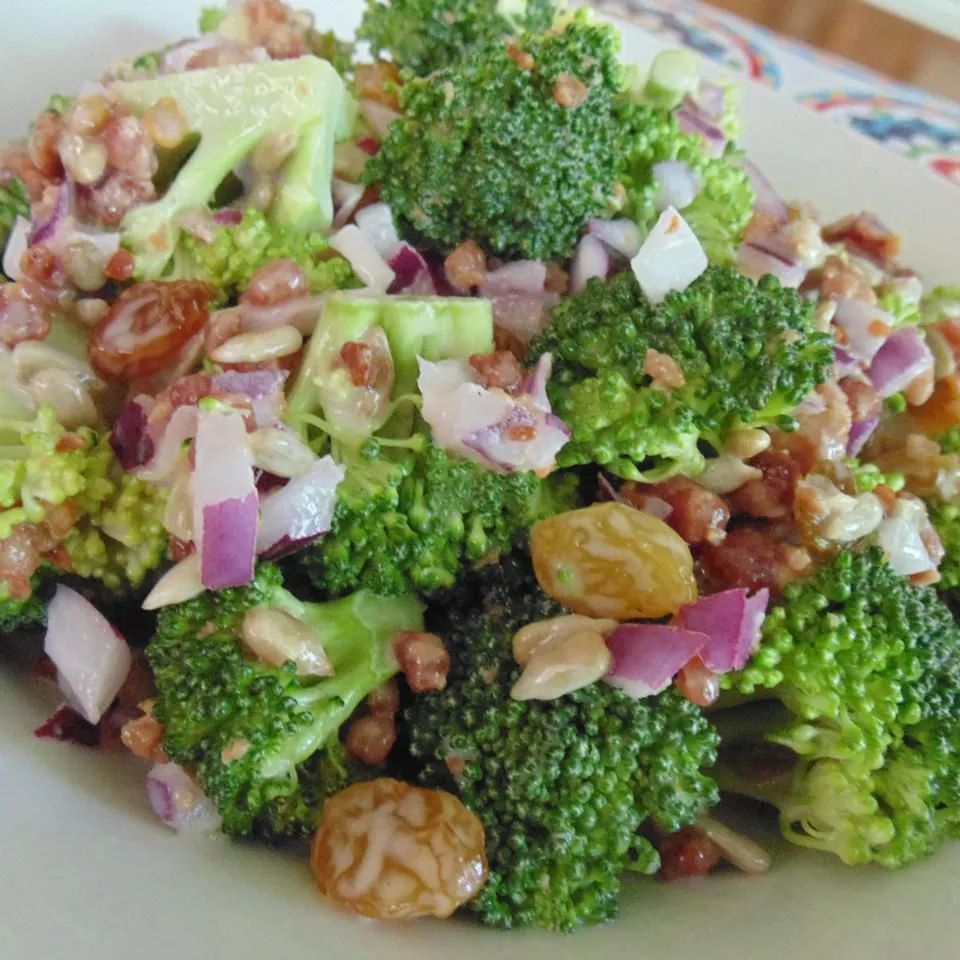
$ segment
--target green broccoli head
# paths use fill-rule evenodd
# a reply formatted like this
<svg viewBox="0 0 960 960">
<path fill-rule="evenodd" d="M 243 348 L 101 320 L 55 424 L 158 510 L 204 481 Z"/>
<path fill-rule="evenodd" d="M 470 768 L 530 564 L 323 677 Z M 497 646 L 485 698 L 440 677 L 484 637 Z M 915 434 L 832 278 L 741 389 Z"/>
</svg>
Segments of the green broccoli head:
<svg viewBox="0 0 960 960">
<path fill-rule="evenodd" d="M 531 344 L 528 359 L 550 351 L 554 357 L 554 373 L 548 390 L 554 411 L 573 431 L 572 439 L 557 458 L 560 466 L 594 463 L 628 479 L 658 478 L 680 471 L 693 475 L 703 466 L 703 457 L 697 446 L 702 439 L 719 449 L 730 431 L 742 427 L 792 424 L 791 412 L 830 371 L 833 357 L 830 338 L 814 329 L 811 305 L 769 275 L 755 285 L 730 267 L 711 267 L 684 291 L 671 293 L 660 306 L 650 304 L 630 271 L 618 275 L 607 283 L 593 279 L 585 291 L 554 308 L 548 328 Z M 681 368 L 686 385 L 669 391 L 656 388 L 645 370 L 648 349 L 670 356 Z"/>
<path fill-rule="evenodd" d="M 374 56 L 389 54 L 394 63 L 422 76 L 455 64 L 479 46 L 525 30 L 543 31 L 552 23 L 555 13 L 554 0 L 480 0 L 441 0 L 390 0 L 368 4 L 358 33 L 360 39 L 368 41 Z"/>
<path fill-rule="evenodd" d="M 400 96 L 404 117 L 394 122 L 379 153 L 367 165 L 364 176 L 368 183 L 379 183 L 402 231 L 419 245 L 447 252 L 469 237 L 492 254 L 506 257 L 563 258 L 570 254 L 588 218 L 605 212 L 614 193 L 622 134 L 615 117 L 614 101 L 621 85 L 617 35 L 611 26 L 592 22 L 582 11 L 561 30 L 522 36 L 513 49 L 501 40 L 484 46 L 459 63 L 404 84 Z"/>
<path fill-rule="evenodd" d="M 265 264 L 277 259 L 292 259 L 302 268 L 312 293 L 318 293 L 357 286 L 357 281 L 348 262 L 339 256 L 330 256 L 330 248 L 325 236 L 321 233 L 299 234 L 270 220 L 260 211 L 248 208 L 239 223 L 217 227 L 212 242 L 205 242 L 190 234 L 181 235 L 173 261 L 173 278 L 196 279 L 212 285 L 226 298 L 231 298 L 246 290 L 254 273 Z"/>
<path fill-rule="evenodd" d="M 689 823 L 717 798 L 715 785 L 703 771 L 715 761 L 716 736 L 699 711 L 674 691 L 641 701 L 601 682 L 551 701 L 514 701 L 509 693 L 520 672 L 512 653 L 512 635 L 524 625 L 563 612 L 539 591 L 525 557 L 482 570 L 475 593 L 435 610 L 427 625 L 442 636 L 452 659 L 445 691 L 416 696 L 405 717 L 414 759 L 421 765 L 420 778 L 425 784 L 453 790 L 484 824 L 490 873 L 486 886 L 468 906 L 490 924 L 509 927 L 530 926 L 567 931 L 614 917 L 623 871 L 655 872 L 659 864 L 658 852 L 639 830 L 649 820 L 668 832 Z"/>
<path fill-rule="evenodd" d="M 161 612 L 156 633 L 146 651 L 157 685 L 155 715 L 164 725 L 164 748 L 172 760 L 194 769 L 203 788 L 219 808 L 225 833 L 270 839 L 306 835 L 313 829 L 324 798 L 347 785 L 350 776 L 339 735 L 343 726 L 366 696 L 397 672 L 390 642 L 398 631 L 422 629 L 421 606 L 411 595 L 384 599 L 363 591 L 331 603 L 303 603 L 286 590 L 278 568 L 263 564 L 249 586 L 212 593 Z M 330 676 L 303 676 L 289 659 L 281 667 L 270 666 L 247 653 L 242 640 L 245 620 L 252 610 L 280 610 L 307 627 L 333 667 Z"/>
<path fill-rule="evenodd" d="M 42 626 L 46 619 L 46 604 L 33 593 L 28 597 L 24 598 L 12 596 L 9 585 L 5 583 L 0 583 L 0 639 L 7 634 L 28 630 Z M 36 588 L 36 582 L 32 587 Z"/>
<path fill-rule="evenodd" d="M 941 578 L 937 588 L 952 594 L 960 587 L 960 504 L 953 502 L 945 502 L 937 500 L 928 500 L 927 505 L 929 518 L 939 536 L 945 551 L 944 557 L 939 567 Z"/>
<path fill-rule="evenodd" d="M 620 107 L 620 118 L 626 142 L 620 180 L 626 191 L 625 213 L 645 228 L 651 227 L 660 215 L 655 203 L 659 186 L 654 170 L 656 164 L 667 161 L 680 161 L 687 164 L 701 186 L 694 201 L 682 210 L 682 214 L 700 241 L 711 264 L 725 264 L 733 261 L 743 233 L 753 214 L 756 197 L 747 175 L 738 161 L 738 153 L 730 147 L 723 156 L 715 157 L 708 153 L 699 135 L 682 132 L 674 115 L 666 110 L 644 105 L 629 104 Z"/>
<path fill-rule="evenodd" d="M 296 147 L 284 166 L 269 213 L 271 220 L 303 234 L 328 227 L 332 220 L 331 182 L 335 141 L 349 134 L 355 109 L 343 83 L 330 64 L 314 56 L 300 59 L 243 64 L 159 76 L 115 84 L 111 87 L 123 103 L 134 112 L 142 113 L 163 97 L 174 99 L 198 142 L 159 201 L 132 210 L 123 221 L 123 242 L 136 255 L 138 275 L 150 279 L 163 274 L 174 251 L 180 232 L 179 223 L 182 213 L 210 204 L 221 184 L 267 134 L 293 132 L 298 138 Z"/>
<path fill-rule="evenodd" d="M 722 787 L 771 801 L 778 807 L 782 832 L 793 843 L 833 853 L 847 864 L 872 862 L 896 868 L 931 853 L 948 838 L 960 835 L 960 630 L 932 587 L 918 588 L 894 574 L 878 549 L 859 554 L 842 552 L 806 582 L 787 586 L 782 601 L 767 614 L 759 651 L 743 671 L 724 678 L 736 695 L 762 703 L 733 707 L 714 716 L 724 741 L 718 775 Z M 780 779 L 759 785 L 736 758 L 750 758 L 764 743 L 784 747 L 795 762 Z"/>
<path fill-rule="evenodd" d="M 504 476 L 438 449 L 416 415 L 418 358 L 434 361 L 492 352 L 493 328 L 490 302 L 474 298 L 410 298 L 333 295 L 326 304 L 323 323 L 314 336 L 288 399 L 286 421 L 317 449 L 329 449 L 348 471 L 339 491 L 331 531 L 300 556 L 317 587 L 333 597 L 360 586 L 388 596 L 414 589 L 429 592 L 452 585 L 462 569 L 509 548 L 536 520 L 573 505 L 575 491 L 570 480 L 542 480 L 529 471 Z M 355 386 L 340 356 L 346 344 L 366 343 L 373 352 L 373 363 L 391 371 L 374 404 L 368 386 Z"/>
<path fill-rule="evenodd" d="M 30 217 L 30 208 L 22 182 L 17 179 L 13 179 L 6 183 L 0 183 L 0 252 L 4 249 L 10 234 L 18 217 Z M 0 270 L 0 282 L 6 279 Z"/>
</svg>

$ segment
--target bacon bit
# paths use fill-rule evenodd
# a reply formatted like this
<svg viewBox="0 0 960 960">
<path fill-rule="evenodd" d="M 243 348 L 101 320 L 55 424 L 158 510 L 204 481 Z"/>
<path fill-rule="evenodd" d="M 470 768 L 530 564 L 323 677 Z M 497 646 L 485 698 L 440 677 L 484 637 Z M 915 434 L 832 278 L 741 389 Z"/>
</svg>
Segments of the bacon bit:
<svg viewBox="0 0 960 960">
<path fill-rule="evenodd" d="M 369 156 L 374 156 L 378 154 L 380 149 L 380 145 L 376 140 L 371 137 L 367 137 L 361 139 L 356 142 L 357 147 Z"/>
<path fill-rule="evenodd" d="M 45 654 L 40 654 L 32 664 L 31 672 L 36 678 L 44 680 L 56 681 L 57 677 L 57 667 L 49 657 Z"/>
<path fill-rule="evenodd" d="M 872 214 L 864 212 L 859 214 L 847 216 L 832 224 L 825 226 L 822 231 L 823 239 L 829 243 L 841 243 L 856 252 L 862 253 L 881 265 L 887 265 L 899 254 L 901 246 L 901 238 L 889 230 Z"/>
<path fill-rule="evenodd" d="M 251 45 L 264 47 L 272 59 L 284 59 L 300 57 L 309 52 L 306 41 L 309 24 L 296 20 L 296 12 L 279 0 L 248 0 L 243 9 L 248 25 L 248 34 Z"/>
<path fill-rule="evenodd" d="M 514 40 L 510 40 L 507 45 L 507 55 L 521 70 L 528 71 L 532 70 L 535 65 L 535 60 L 531 54 L 521 49 Z"/>
<path fill-rule="evenodd" d="M 133 256 L 128 250 L 122 249 L 118 249 L 111 257 L 107 263 L 104 271 L 106 276 L 110 279 L 116 281 L 121 282 L 131 279 L 133 275 L 135 264 Z"/>
<path fill-rule="evenodd" d="M 535 439 L 537 432 L 535 427 L 531 425 L 515 425 L 508 427 L 506 432 L 506 436 L 510 441 L 517 442 L 527 442 Z"/>
<path fill-rule="evenodd" d="M 911 584 L 915 586 L 932 586 L 939 582 L 942 578 L 938 570 L 929 570 L 928 571 L 910 575 L 908 579 Z"/>
<path fill-rule="evenodd" d="M 871 491 L 880 499 L 886 514 L 890 514 L 897 500 L 897 492 L 885 484 L 879 484 Z"/>
<path fill-rule="evenodd" d="M 58 453 L 67 453 L 85 449 L 88 445 L 88 440 L 79 434 L 69 433 L 63 435 L 57 444 L 56 449 Z"/>
<path fill-rule="evenodd" d="M 654 386 L 665 391 L 682 388 L 686 382 L 682 369 L 672 357 L 651 348 L 647 350 L 644 362 L 644 373 L 651 377 Z"/>
<path fill-rule="evenodd" d="M 910 410 L 910 417 L 926 432 L 933 435 L 940 435 L 952 427 L 960 424 L 960 375 L 954 374 L 937 381 L 931 397 L 921 406 Z"/>
<path fill-rule="evenodd" d="M 717 865 L 721 858 L 720 848 L 699 828 L 688 826 L 677 832 L 663 837 L 658 844 L 661 860 L 660 876 L 668 882 L 691 877 L 706 877 Z"/>
<path fill-rule="evenodd" d="M 838 383 L 846 397 L 854 423 L 866 420 L 881 413 L 883 405 L 882 398 L 868 381 L 851 378 L 846 378 Z"/>
<path fill-rule="evenodd" d="M 569 274 L 557 263 L 549 261 L 546 265 L 547 272 L 544 287 L 545 291 L 563 296 L 567 294 L 569 287 Z"/>
<path fill-rule="evenodd" d="M 519 387 L 523 379 L 523 371 L 515 355 L 508 351 L 497 351 L 486 355 L 476 354 L 470 357 L 469 363 L 476 373 L 479 383 L 486 388 L 500 388 L 508 392 L 513 392 Z"/>
<path fill-rule="evenodd" d="M 228 764 L 241 759 L 248 753 L 251 745 L 248 740 L 241 738 L 227 745 L 221 752 L 221 759 L 223 763 Z"/>
<path fill-rule="evenodd" d="M 85 720 L 79 713 L 69 706 L 62 706 L 54 714 L 34 731 L 35 737 L 51 739 L 63 742 L 70 742 L 89 747 L 97 747 L 100 743 L 100 733 L 98 727 Z"/>
<path fill-rule="evenodd" d="M 138 757 L 155 762 L 160 762 L 159 755 L 162 751 L 162 742 L 164 731 L 163 725 L 156 720 L 148 710 L 144 715 L 127 721 L 122 727 L 120 733 L 120 742 L 133 754 Z"/>
<path fill-rule="evenodd" d="M 820 269 L 810 271 L 801 286 L 801 292 L 819 292 L 821 299 L 848 297 L 861 300 L 871 305 L 876 305 L 876 295 L 868 279 L 860 268 L 836 256 L 829 256 Z"/>
<path fill-rule="evenodd" d="M 730 510 L 722 498 L 691 480 L 677 476 L 654 485 L 646 485 L 629 482 L 623 484 L 619 491 L 619 499 L 638 509 L 644 509 L 651 497 L 664 503 L 670 508 L 664 519 L 690 546 L 697 546 L 707 543 L 719 543 L 724 539 L 726 526 L 730 518 Z"/>
<path fill-rule="evenodd" d="M 184 559 L 194 552 L 194 545 L 192 541 L 184 541 L 179 538 L 170 536 L 170 556 L 172 561 L 176 563 Z"/>
<path fill-rule="evenodd" d="M 558 76 L 555 82 L 553 94 L 556 102 L 565 109 L 575 109 L 584 103 L 588 96 L 589 92 L 585 84 L 574 75 L 563 73 Z"/>
<path fill-rule="evenodd" d="M 401 669 L 411 690 L 415 693 L 444 690 L 450 666 L 450 658 L 441 638 L 435 634 L 411 631 L 403 631 L 394 638 L 393 648 Z"/>
<path fill-rule="evenodd" d="M 355 87 L 357 100 L 372 100 L 396 110 L 400 107 L 396 90 L 403 84 L 398 66 L 389 62 L 379 60 L 372 64 L 360 64 L 355 69 Z"/>
<path fill-rule="evenodd" d="M 675 215 L 671 220 L 665 231 L 667 234 L 671 234 L 675 232 L 680 229 L 681 223 L 680 217 Z"/>
<path fill-rule="evenodd" d="M 786 541 L 792 534 L 792 529 L 774 525 L 769 526 L 747 525 L 728 532 L 724 541 L 717 545 L 707 544 L 700 555 L 701 566 L 715 590 L 744 587 L 754 591 L 766 586 L 776 593 L 799 576 L 809 565 L 809 554 Z"/>
<path fill-rule="evenodd" d="M 892 331 L 892 327 L 879 319 L 874 319 L 868 326 L 868 332 L 875 337 L 887 337 Z"/>
<path fill-rule="evenodd" d="M 43 340 L 49 332 L 52 322 L 51 312 L 43 302 L 42 292 L 36 289 L 35 283 L 0 283 L 0 342 L 12 347 L 19 343 L 30 340 Z"/>
<path fill-rule="evenodd" d="M 783 450 L 767 450 L 752 459 L 749 464 L 762 471 L 762 478 L 749 481 L 728 496 L 728 502 L 734 515 L 742 514 L 765 519 L 777 519 L 789 516 L 793 508 L 796 484 L 803 472 L 798 464 L 788 452 Z"/>
<path fill-rule="evenodd" d="M 455 778 L 459 778 L 463 773 L 467 764 L 466 758 L 461 755 L 454 754 L 446 757 L 444 761 L 451 775 Z"/>
<path fill-rule="evenodd" d="M 350 724 L 345 740 L 345 748 L 348 754 L 368 765 L 377 765 L 385 761 L 397 739 L 396 723 L 393 717 L 380 714 L 371 714 L 357 718 Z"/>
<path fill-rule="evenodd" d="M 23 273 L 26 277 L 45 287 L 61 288 L 65 285 L 66 279 L 61 264 L 53 252 L 45 244 L 35 244 L 24 251 L 21 257 L 20 266 Z"/>
<path fill-rule="evenodd" d="M 698 656 L 693 659 L 680 671 L 675 680 L 677 688 L 686 699 L 695 705 L 704 708 L 712 706 L 720 696 L 720 676 L 707 668 L 702 659 Z"/>
<path fill-rule="evenodd" d="M 466 291 L 483 283 L 486 276 L 486 257 L 479 245 L 472 240 L 468 239 L 459 244 L 444 261 L 445 272 L 451 284 L 461 291 Z"/>
<path fill-rule="evenodd" d="M 63 169 L 58 150 L 58 142 L 64 125 L 62 117 L 51 111 L 44 111 L 35 121 L 28 146 L 30 160 L 38 172 L 48 180 L 58 180 L 62 177 Z"/>
<path fill-rule="evenodd" d="M 259 268 L 252 276 L 247 290 L 240 298 L 241 303 L 256 306 L 273 306 L 306 296 L 309 292 L 307 281 L 302 269 L 297 262 L 289 258 L 281 258 L 269 262 Z"/>
<path fill-rule="evenodd" d="M 400 696 L 398 683 L 392 678 L 385 683 L 371 692 L 367 698 L 367 706 L 371 714 L 386 716 L 395 716 L 400 708 Z"/>
<path fill-rule="evenodd" d="M 373 357 L 373 352 L 369 344 L 359 341 L 348 341 L 342 347 L 340 353 L 340 359 L 349 372 L 353 385 L 357 387 L 371 387 L 375 381 L 375 375 Z"/>
</svg>

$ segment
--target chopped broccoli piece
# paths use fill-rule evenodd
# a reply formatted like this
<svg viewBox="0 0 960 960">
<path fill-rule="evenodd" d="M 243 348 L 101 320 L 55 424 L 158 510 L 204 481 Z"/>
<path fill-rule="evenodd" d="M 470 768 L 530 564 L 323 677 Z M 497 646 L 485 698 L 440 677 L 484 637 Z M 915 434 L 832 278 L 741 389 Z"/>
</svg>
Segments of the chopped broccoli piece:
<svg viewBox="0 0 960 960">
<path fill-rule="evenodd" d="M 248 208 L 239 224 L 217 227 L 213 241 L 206 243 L 191 234 L 181 235 L 173 262 L 172 276 L 176 278 L 197 279 L 210 284 L 225 298 L 231 298 L 246 290 L 254 273 L 269 261 L 284 258 L 293 259 L 302 269 L 312 293 L 319 293 L 356 286 L 357 282 L 350 264 L 340 256 L 331 256 L 328 242 L 321 233 L 301 235 L 270 221 L 262 212 Z"/>
<path fill-rule="evenodd" d="M 650 305 L 631 272 L 622 273 L 606 283 L 593 279 L 584 292 L 556 306 L 548 328 L 531 344 L 528 361 L 550 351 L 554 357 L 554 372 L 548 391 L 555 412 L 572 429 L 572 439 L 557 458 L 560 466 L 594 463 L 628 479 L 656 479 L 681 471 L 692 475 L 703 468 L 702 439 L 719 450 L 730 431 L 739 427 L 792 426 L 791 412 L 828 373 L 832 363 L 831 339 L 813 327 L 811 305 L 768 275 L 756 285 L 729 267 L 711 267 L 683 292 L 672 292 L 660 306 Z M 684 373 L 685 385 L 671 391 L 657 389 L 645 371 L 646 355 L 651 348 L 672 358 Z"/>
<path fill-rule="evenodd" d="M 157 685 L 155 715 L 164 725 L 164 748 L 172 760 L 194 769 L 203 788 L 219 808 L 225 833 L 272 839 L 310 834 L 325 797 L 348 785 L 349 773 L 338 734 L 365 696 L 388 680 L 398 670 L 389 644 L 398 631 L 423 629 L 421 607 L 413 596 L 384 599 L 363 591 L 332 603 L 303 603 L 286 590 L 277 567 L 263 565 L 250 586 L 203 595 L 184 604 L 163 610 L 147 652 Z M 300 676 L 292 660 L 273 668 L 245 653 L 241 639 L 246 614 L 254 609 L 278 609 L 307 624 L 335 670 L 330 677 Z"/>
<path fill-rule="evenodd" d="M 939 590 L 953 594 L 960 586 L 960 504 L 953 502 L 945 502 L 931 499 L 927 501 L 928 514 L 946 552 L 939 567 L 941 579 L 937 586 Z"/>
<path fill-rule="evenodd" d="M 0 183 L 0 252 L 1 254 L 18 217 L 30 217 L 30 206 L 22 182 L 16 178 L 5 184 Z M 6 279 L 0 270 L 0 282 Z"/>
<path fill-rule="evenodd" d="M 216 32 L 227 17 L 227 10 L 215 7 L 206 6 L 201 9 L 198 22 L 198 29 L 204 34 Z"/>
<path fill-rule="evenodd" d="M 52 94 L 49 99 L 46 108 L 47 111 L 62 115 L 66 113 L 71 107 L 75 101 L 75 97 L 63 94 Z"/>
<path fill-rule="evenodd" d="M 0 583 L 0 640 L 6 634 L 27 630 L 41 626 L 46 622 L 46 604 L 33 593 L 25 598 L 11 596 L 10 586 L 6 583 Z M 32 589 L 36 589 L 35 582 Z"/>
<path fill-rule="evenodd" d="M 460 63 L 404 84 L 399 97 L 404 116 L 392 124 L 380 152 L 369 160 L 364 175 L 367 183 L 381 183 L 383 199 L 390 204 L 400 228 L 419 245 L 447 252 L 469 237 L 492 254 L 505 257 L 562 258 L 571 253 L 588 218 L 605 213 L 613 197 L 622 138 L 613 107 L 623 79 L 617 59 L 618 37 L 611 26 L 592 22 L 582 10 L 562 31 L 523 35 L 516 48 L 531 59 L 532 67 L 524 68 L 523 57 L 500 42 L 483 46 Z M 566 107 L 557 101 L 567 94 L 573 98 Z"/>
<path fill-rule="evenodd" d="M 421 765 L 419 777 L 426 784 L 453 790 L 484 824 L 490 875 L 484 888 L 468 906 L 490 924 L 507 927 L 530 926 L 567 931 L 614 917 L 623 871 L 654 873 L 660 864 L 657 852 L 639 830 L 649 820 L 667 832 L 681 828 L 717 799 L 716 787 L 703 771 L 714 762 L 717 738 L 700 711 L 673 690 L 642 701 L 600 682 L 557 699 L 517 701 L 509 693 L 521 670 L 513 659 L 511 636 L 526 624 L 564 612 L 539 592 L 526 557 L 481 570 L 475 596 L 458 596 L 428 615 L 428 627 L 442 636 L 452 659 L 445 691 L 418 695 L 404 715 L 413 758 Z"/>
<path fill-rule="evenodd" d="M 127 107 L 141 113 L 164 96 L 175 100 L 199 143 L 159 201 L 132 210 L 123 221 L 124 242 L 136 256 L 138 276 L 155 278 L 164 272 L 179 237 L 178 219 L 185 211 L 209 204 L 221 183 L 267 133 L 291 130 L 299 135 L 298 144 L 284 168 L 269 215 L 273 221 L 302 233 L 328 227 L 332 219 L 331 177 L 334 141 L 348 134 L 353 122 L 353 104 L 334 68 L 318 58 L 304 57 L 293 60 L 233 65 L 114 84 L 112 88 Z"/>
<path fill-rule="evenodd" d="M 920 308 L 922 315 L 923 323 L 933 323 L 943 319 L 960 319 L 960 286 L 938 286 L 929 291 L 922 299 Z"/>
<path fill-rule="evenodd" d="M 286 420 L 318 449 L 329 449 L 346 468 L 346 478 L 340 486 L 331 531 L 299 556 L 317 587 L 333 597 L 360 586 L 387 595 L 415 589 L 428 592 L 453 585 L 462 569 L 509 548 L 536 520 L 573 505 L 574 490 L 564 480 L 543 481 L 530 472 L 504 476 L 436 448 L 415 413 L 418 357 L 436 361 L 493 350 L 492 312 L 488 301 L 466 298 L 372 298 L 334 294 L 328 301 L 322 325 L 314 336 L 288 400 Z M 389 403 L 369 405 L 369 388 L 356 388 L 340 359 L 343 345 L 378 332 L 386 339 L 395 376 Z"/>
<path fill-rule="evenodd" d="M 550 26 L 555 14 L 554 0 L 438 0 L 389 0 L 389 2 L 370 2 L 366 9 L 358 33 L 359 39 L 368 41 L 375 57 L 388 53 L 395 64 L 422 76 L 455 64 L 478 47 L 524 30 L 541 31 Z"/>
<path fill-rule="evenodd" d="M 797 844 L 833 853 L 847 864 L 876 862 L 888 867 L 901 867 L 934 851 L 946 839 L 960 835 L 960 630 L 932 587 L 915 587 L 893 573 L 878 549 L 859 554 L 842 552 L 806 582 L 788 586 L 780 603 L 771 609 L 763 625 L 761 649 L 743 671 L 723 678 L 738 697 L 756 700 L 713 715 L 724 742 L 717 774 L 721 787 L 775 803 L 785 838 Z M 778 745 L 795 761 L 780 780 L 760 785 L 744 768 L 763 746 Z"/>
<path fill-rule="evenodd" d="M 659 215 L 655 202 L 659 188 L 653 169 L 660 162 L 677 160 L 687 164 L 700 184 L 699 192 L 693 202 L 682 210 L 682 214 L 700 241 L 711 263 L 725 264 L 733 261 L 744 230 L 752 217 L 756 197 L 747 175 L 737 161 L 737 154 L 730 147 L 722 157 L 713 157 L 708 153 L 700 136 L 682 132 L 675 117 L 669 111 L 647 105 L 626 104 L 620 108 L 620 122 L 623 126 L 626 143 L 620 179 L 626 191 L 624 213 L 646 228 L 651 227 Z"/>
</svg>

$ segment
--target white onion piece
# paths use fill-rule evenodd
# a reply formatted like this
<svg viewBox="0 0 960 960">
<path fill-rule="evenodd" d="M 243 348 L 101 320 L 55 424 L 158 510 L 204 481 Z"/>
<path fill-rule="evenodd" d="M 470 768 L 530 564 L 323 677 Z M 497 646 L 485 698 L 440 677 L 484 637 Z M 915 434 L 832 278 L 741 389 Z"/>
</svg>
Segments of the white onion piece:
<svg viewBox="0 0 960 960">
<path fill-rule="evenodd" d="M 855 359 L 866 363 L 870 363 L 894 329 L 895 321 L 891 314 L 862 300 L 844 297 L 837 300 L 837 308 L 832 322 L 843 332 L 838 338 L 844 351 Z"/>
<path fill-rule="evenodd" d="M 580 239 L 572 263 L 570 273 L 570 292 L 575 295 L 583 291 L 589 280 L 595 278 L 606 279 L 610 268 L 610 258 L 604 244 L 595 236 L 588 234 Z"/>
<path fill-rule="evenodd" d="M 354 223 L 342 228 L 330 238 L 330 246 L 348 260 L 357 276 L 370 293 L 385 293 L 393 282 L 395 275 L 371 239 Z"/>
<path fill-rule="evenodd" d="M 624 217 L 609 220 L 598 218 L 591 219 L 588 224 L 588 234 L 595 236 L 614 251 L 627 259 L 634 257 L 640 249 L 642 238 L 640 230 L 635 222 Z"/>
<path fill-rule="evenodd" d="M 161 427 L 162 431 L 159 437 L 152 438 L 154 445 L 154 454 L 144 466 L 133 470 L 142 480 L 157 483 L 167 479 L 185 453 L 185 443 L 196 435 L 197 427 L 197 409 L 193 406 L 181 406 L 174 411 L 169 421 Z"/>
<path fill-rule="evenodd" d="M 67 699 L 89 723 L 96 724 L 113 701 L 129 672 L 132 662 L 131 653 L 125 640 L 99 611 L 76 591 L 60 584 L 48 607 L 44 651 L 57 667 L 59 684 Z"/>
<path fill-rule="evenodd" d="M 525 377 L 521 387 L 521 392 L 529 396 L 534 405 L 545 412 L 551 412 L 551 407 L 547 393 L 547 385 L 551 376 L 553 363 L 551 353 L 547 352 L 539 357 L 533 370 Z"/>
<path fill-rule="evenodd" d="M 919 530 L 904 516 L 892 516 L 884 519 L 877 528 L 876 537 L 878 545 L 882 548 L 893 571 L 900 576 L 908 576 L 936 569 L 923 543 Z"/>
<path fill-rule="evenodd" d="M 773 251 L 753 243 L 745 242 L 739 247 L 737 255 L 737 266 L 744 275 L 755 281 L 768 274 L 775 276 L 784 288 L 798 289 L 806 276 L 806 268 L 800 263 L 792 259 L 785 259 Z"/>
<path fill-rule="evenodd" d="M 645 240 L 639 252 L 631 261 L 631 266 L 644 293 L 652 304 L 660 304 L 671 291 L 683 291 L 707 269 L 708 261 L 700 242 L 682 216 L 673 208 L 668 208 L 660 217 Z"/>
<path fill-rule="evenodd" d="M 887 398 L 903 390 L 919 376 L 933 370 L 935 363 L 933 355 L 917 329 L 911 325 L 899 329 L 889 336 L 874 358 L 868 372 L 868 377 L 881 397 Z"/>
<path fill-rule="evenodd" d="M 548 292 L 539 294 L 513 293 L 498 295 L 491 298 L 495 326 L 510 333 L 525 345 L 545 328 L 548 322 L 550 309 L 558 303 L 560 298 L 557 294 Z"/>
<path fill-rule="evenodd" d="M 748 177 L 756 195 L 754 211 L 765 213 L 779 223 L 786 223 L 789 215 L 787 206 L 780 197 L 770 180 L 766 176 L 751 160 L 744 159 L 742 163 L 743 168 Z"/>
<path fill-rule="evenodd" d="M 142 609 L 149 611 L 185 602 L 205 592 L 200 573 L 200 555 L 193 552 L 172 567 L 159 579 L 143 602 Z"/>
<path fill-rule="evenodd" d="M 653 174 L 659 186 L 655 200 L 656 207 L 660 212 L 671 207 L 681 210 L 688 206 L 696 199 L 701 187 L 700 182 L 688 164 L 682 161 L 664 161 L 653 165 Z"/>
<path fill-rule="evenodd" d="M 28 249 L 30 235 L 32 228 L 29 220 L 19 215 L 10 233 L 3 253 L 2 266 L 3 272 L 10 280 L 17 281 L 21 279 L 23 275 L 20 265 L 22 254 Z"/>
<path fill-rule="evenodd" d="M 547 275 L 546 265 L 539 261 L 526 260 L 512 262 L 487 273 L 479 288 L 480 296 L 492 298 L 508 294 L 517 294 L 538 295 L 544 292 Z"/>
<path fill-rule="evenodd" d="M 178 832 L 211 834 L 220 829 L 221 819 L 214 805 L 182 767 L 173 763 L 156 764 L 147 775 L 146 786 L 149 801 L 154 812 L 162 822 Z"/>
<path fill-rule="evenodd" d="M 198 413 L 193 490 L 195 543 L 201 559 L 201 580 L 208 589 L 219 589 L 246 584 L 253 579 L 258 516 L 258 500 L 244 420 L 238 412 L 202 411 Z"/>
<path fill-rule="evenodd" d="M 333 223 L 333 228 L 339 228 L 348 223 L 364 195 L 365 188 L 362 184 L 345 181 L 335 177 L 332 182 L 332 196 L 336 211 Z"/>
<path fill-rule="evenodd" d="M 260 506 L 260 523 L 257 535 L 257 553 L 272 558 L 292 552 L 310 543 L 330 529 L 336 500 L 336 489 L 345 476 L 345 470 L 328 455 L 315 462 L 309 470 L 263 497 Z"/>
<path fill-rule="evenodd" d="M 370 239 L 381 256 L 388 261 L 395 254 L 402 244 L 395 226 L 391 209 L 387 204 L 381 202 L 366 207 L 357 213 L 355 220 L 357 227 Z"/>
<path fill-rule="evenodd" d="M 379 140 L 386 139 L 390 124 L 401 116 L 399 112 L 388 106 L 375 100 L 366 99 L 359 102 L 359 110 Z"/>
</svg>

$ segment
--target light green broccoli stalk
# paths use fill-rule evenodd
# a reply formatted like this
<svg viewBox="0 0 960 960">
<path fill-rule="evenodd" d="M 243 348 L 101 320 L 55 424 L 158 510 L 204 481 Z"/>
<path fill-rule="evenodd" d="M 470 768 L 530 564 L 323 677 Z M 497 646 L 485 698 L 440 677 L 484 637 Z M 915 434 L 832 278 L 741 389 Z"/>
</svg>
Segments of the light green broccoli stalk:
<svg viewBox="0 0 960 960">
<path fill-rule="evenodd" d="M 184 212 L 210 204 L 219 186 L 268 133 L 291 132 L 298 136 L 297 146 L 286 162 L 269 213 L 270 219 L 302 234 L 330 226 L 333 216 L 331 189 L 334 143 L 351 132 L 355 108 L 339 76 L 329 63 L 311 56 L 290 60 L 228 66 L 113 84 L 112 90 L 133 112 L 142 113 L 163 97 L 174 99 L 198 143 L 158 202 L 132 209 L 123 222 L 123 242 L 135 255 L 138 276 L 152 278 L 162 275 L 175 249 L 180 230 L 179 219 Z"/>
</svg>

